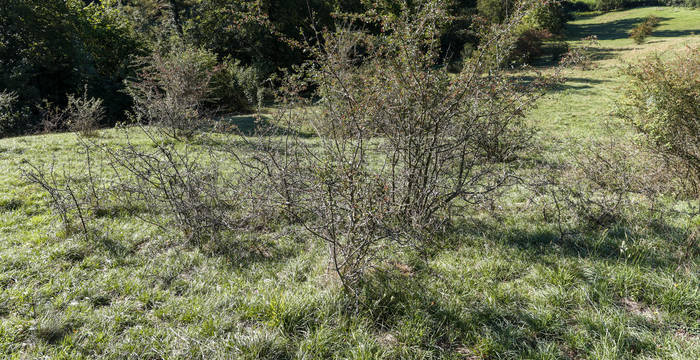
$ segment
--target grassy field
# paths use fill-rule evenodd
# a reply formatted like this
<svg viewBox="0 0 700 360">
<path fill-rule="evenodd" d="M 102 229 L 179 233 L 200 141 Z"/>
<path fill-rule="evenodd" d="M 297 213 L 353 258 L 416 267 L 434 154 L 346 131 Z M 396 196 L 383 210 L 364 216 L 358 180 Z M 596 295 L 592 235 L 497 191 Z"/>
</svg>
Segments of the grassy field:
<svg viewBox="0 0 700 360">
<path fill-rule="evenodd" d="M 19 170 L 25 162 L 72 164 L 77 143 L 72 133 L 0 140 L 0 357 L 13 359 L 44 358 L 224 359 L 437 358 L 627 359 L 632 358 L 696 359 L 700 357 L 700 258 L 687 255 L 687 218 L 671 218 L 656 227 L 633 221 L 607 229 L 589 229 L 578 235 L 561 239 L 554 225 L 543 221 L 541 214 L 516 196 L 499 217 L 474 216 L 459 222 L 446 247 L 434 251 L 426 265 L 421 262 L 403 264 L 395 279 L 376 279 L 364 290 L 372 305 L 356 312 L 328 269 L 325 246 L 297 228 L 285 228 L 274 234 L 239 234 L 256 242 L 265 251 L 252 255 L 182 245 L 177 239 L 120 212 L 99 218 L 100 237 L 87 241 L 79 234 L 65 234 L 49 206 L 48 196 L 22 180 Z M 575 44 L 588 35 L 598 35 L 597 59 L 593 70 L 571 70 L 566 83 L 548 94 L 530 116 L 552 156 L 573 149 L 573 141 L 588 142 L 612 136 L 630 141 L 632 134 L 610 115 L 624 79 L 619 68 L 657 50 L 665 55 L 689 45 L 700 45 L 700 10 L 668 8 L 645 8 L 580 17 L 568 25 L 567 39 Z M 650 13 L 662 19 L 659 27 L 644 45 L 635 45 L 626 32 Z M 123 142 L 114 130 L 101 131 L 100 141 Z"/>
</svg>

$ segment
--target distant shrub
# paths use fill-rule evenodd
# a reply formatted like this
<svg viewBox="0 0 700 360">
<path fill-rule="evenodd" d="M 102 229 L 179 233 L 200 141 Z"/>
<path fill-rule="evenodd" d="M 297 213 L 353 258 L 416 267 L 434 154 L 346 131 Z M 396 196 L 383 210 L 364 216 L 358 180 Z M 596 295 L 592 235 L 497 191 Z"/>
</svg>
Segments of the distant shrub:
<svg viewBox="0 0 700 360">
<path fill-rule="evenodd" d="M 26 132 L 34 124 L 32 118 L 32 112 L 28 105 L 23 105 L 19 99 L 20 98 L 16 92 L 3 90 L 4 91 L 0 91 L 0 138 L 20 134 Z"/>
<path fill-rule="evenodd" d="M 480 16 L 492 23 L 503 23 L 509 17 L 517 13 L 520 7 L 525 7 L 529 9 L 528 15 L 519 26 L 529 29 L 543 29 L 555 34 L 561 33 L 568 18 L 568 16 L 561 1 L 555 0 L 549 0 L 534 2 L 523 2 L 516 0 L 479 0 L 477 3 L 477 10 Z"/>
<path fill-rule="evenodd" d="M 261 71 L 254 67 L 241 65 L 240 61 L 231 59 L 227 59 L 218 66 L 217 71 L 213 72 L 212 83 L 212 96 L 216 103 L 226 111 L 241 112 L 249 111 L 260 99 L 261 93 L 260 86 L 262 79 Z"/>
<path fill-rule="evenodd" d="M 564 231 L 564 226 L 590 226 L 605 228 L 625 220 L 628 211 L 635 204 L 635 200 L 645 198 L 652 201 L 648 203 L 653 207 L 653 201 L 658 195 L 667 191 L 670 187 L 668 171 L 658 164 L 658 158 L 635 146 L 622 144 L 614 138 L 603 142 L 596 142 L 579 146 L 570 154 L 572 161 L 550 170 L 547 176 L 550 176 L 547 187 L 554 211 L 560 226 L 560 231 Z"/>
<path fill-rule="evenodd" d="M 511 63 L 532 63 L 537 58 L 544 54 L 543 46 L 544 42 L 552 38 L 553 37 L 552 33 L 547 30 L 541 29 L 528 29 L 521 34 L 516 41 L 515 46 L 511 53 Z"/>
<path fill-rule="evenodd" d="M 65 109 L 45 99 L 36 106 L 40 115 L 40 123 L 37 131 L 43 133 L 50 133 L 65 129 Z"/>
<path fill-rule="evenodd" d="M 645 136 L 646 143 L 657 152 L 664 155 L 683 180 L 687 182 L 688 190 L 695 194 L 700 193 L 700 48 L 689 48 L 671 60 L 663 60 L 657 55 L 647 58 L 637 65 L 631 65 L 625 71 L 630 78 L 625 91 L 622 116 L 635 126 L 639 132 Z"/>
<path fill-rule="evenodd" d="M 74 95 L 68 95 L 68 103 L 66 109 L 66 124 L 70 131 L 77 132 L 84 136 L 93 136 L 103 118 L 105 117 L 105 112 L 102 99 L 92 98 L 88 98 L 86 91 L 81 98 Z"/>
<path fill-rule="evenodd" d="M 84 136 L 91 136 L 95 135 L 95 131 L 105 117 L 105 111 L 102 99 L 88 97 L 87 88 L 81 97 L 73 94 L 68 94 L 66 107 L 62 107 L 46 101 L 36 106 L 41 116 L 41 122 L 39 131 L 46 133 L 69 130 L 70 131 L 77 132 Z"/>
<path fill-rule="evenodd" d="M 653 33 L 653 29 L 659 24 L 660 20 L 652 15 L 647 17 L 644 21 L 635 27 L 630 33 L 630 37 L 638 44 L 644 43 L 645 39 Z"/>
<path fill-rule="evenodd" d="M 593 55 L 594 51 L 600 44 L 598 41 L 597 36 L 593 35 L 593 36 L 586 37 L 581 45 L 569 48 L 567 53 L 563 55 L 560 61 L 563 65 L 580 67 L 583 70 L 589 70 L 593 65 Z"/>
<path fill-rule="evenodd" d="M 561 34 L 569 17 L 564 8 L 563 4 L 559 1 L 551 1 L 536 8 L 531 16 L 535 23 L 537 28 L 544 29 L 553 34 Z"/>
<path fill-rule="evenodd" d="M 582 12 L 591 11 L 591 4 L 588 3 L 581 0 L 578 0 L 574 1 L 564 1 L 562 5 L 565 12 Z"/>
<path fill-rule="evenodd" d="M 206 104 L 211 95 L 211 85 L 213 74 L 213 69 L 216 63 L 215 55 L 205 50 L 186 47 L 182 49 L 175 49 L 163 54 L 155 52 L 139 61 L 141 68 L 136 79 L 127 82 L 127 92 L 133 99 L 132 119 L 136 122 L 160 126 L 170 130 L 172 136 L 187 135 L 200 128 L 205 120 Z"/>
<path fill-rule="evenodd" d="M 556 46 L 547 43 L 561 34 L 568 17 L 561 2 L 554 0 L 535 2 L 496 2 L 484 2 L 482 6 L 488 6 L 491 12 L 481 9 L 480 13 L 486 21 L 493 23 L 500 23 L 505 21 L 505 17 L 510 16 L 524 10 L 528 13 L 517 26 L 517 31 L 513 34 L 517 36 L 510 53 L 503 65 L 511 65 L 530 64 L 536 59 L 544 55 L 549 54 L 558 59 L 567 50 L 562 50 L 560 46 Z"/>
<path fill-rule="evenodd" d="M 240 112 L 249 110 L 257 102 L 260 75 L 254 68 L 241 66 L 238 61 L 229 59 L 219 63 L 214 52 L 182 45 L 163 53 L 155 52 L 136 63 L 141 68 L 136 79 L 127 82 L 127 92 L 131 95 L 134 104 L 132 115 L 137 122 L 163 126 L 173 129 L 173 136 L 177 131 L 184 135 L 201 127 L 214 111 Z"/>
</svg>

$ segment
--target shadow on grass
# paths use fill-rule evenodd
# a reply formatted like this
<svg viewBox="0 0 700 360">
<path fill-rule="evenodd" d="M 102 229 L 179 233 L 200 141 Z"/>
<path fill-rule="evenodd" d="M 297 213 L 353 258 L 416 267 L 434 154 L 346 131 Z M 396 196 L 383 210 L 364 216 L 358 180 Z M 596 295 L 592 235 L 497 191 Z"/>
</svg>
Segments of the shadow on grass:
<svg viewBox="0 0 700 360">
<path fill-rule="evenodd" d="M 304 138 L 308 138 L 312 137 L 312 134 L 298 131 L 291 129 L 277 126 L 276 124 L 271 123 L 269 118 L 265 115 L 257 116 L 249 113 L 248 115 L 236 115 L 221 117 L 218 121 L 218 125 L 222 126 L 232 132 L 245 136 L 263 135 L 274 136 L 290 135 Z"/>
<path fill-rule="evenodd" d="M 259 231 L 248 231 L 235 234 L 226 232 L 222 233 L 219 239 L 213 240 L 199 246 L 202 250 L 210 256 L 221 258 L 233 269 L 247 269 L 252 266 L 276 264 L 283 263 L 294 257 L 299 255 L 301 251 L 300 246 L 304 243 L 298 239 L 299 235 L 294 232 L 278 232 L 271 236 L 267 229 Z"/>
<path fill-rule="evenodd" d="M 629 32 L 646 19 L 643 17 L 638 17 L 634 18 L 630 18 L 617 20 L 604 23 L 576 24 L 568 24 L 565 33 L 568 40 L 575 41 L 582 40 L 591 35 L 596 35 L 599 40 L 616 40 L 629 38 Z M 653 36 L 664 37 L 674 37 L 691 35 L 692 31 L 654 31 Z M 670 18 L 659 17 L 660 25 L 665 21 L 670 20 Z"/>
<path fill-rule="evenodd" d="M 680 259 L 671 251 L 671 247 L 679 247 L 683 245 L 689 235 L 685 229 L 662 222 L 652 221 L 643 233 L 635 230 L 635 226 L 628 226 L 624 224 L 614 224 L 605 229 L 584 225 L 567 230 L 563 236 L 555 228 L 532 230 L 516 227 L 506 229 L 496 224 L 481 224 L 476 228 L 468 226 L 460 230 L 466 233 L 491 239 L 496 239 L 505 246 L 513 247 L 532 255 L 534 261 L 540 261 L 545 257 L 554 255 L 559 257 L 578 258 L 607 261 L 631 262 L 640 266 L 652 269 L 663 269 L 672 271 L 678 267 Z M 636 241 L 649 237 L 664 239 L 669 248 L 665 249 L 644 249 L 625 252 L 625 247 L 634 246 Z"/>
<path fill-rule="evenodd" d="M 695 35 L 700 34 L 700 28 L 690 30 L 656 30 L 652 32 L 651 36 L 654 37 L 674 37 L 672 38 L 691 36 Z"/>
<path fill-rule="evenodd" d="M 135 249 L 125 245 L 120 241 L 111 238 L 103 234 L 99 235 L 99 234 L 94 237 L 94 242 L 99 248 L 104 250 L 108 252 L 112 257 L 117 258 L 124 258 L 133 254 Z"/>
<path fill-rule="evenodd" d="M 444 276 L 428 268 L 417 268 L 409 274 L 399 271 L 379 271 L 372 274 L 362 287 L 361 300 L 368 305 L 361 310 L 363 317 L 370 319 L 377 332 L 394 344 L 430 352 L 434 355 L 459 354 L 468 356 L 490 358 L 507 353 L 516 358 L 547 354 L 551 356 L 551 349 L 543 348 L 542 344 L 555 344 L 555 353 L 565 353 L 574 358 L 585 358 L 586 353 L 576 354 L 580 350 L 568 348 L 567 337 L 572 326 L 576 326 L 590 336 L 605 336 L 610 330 L 607 323 L 594 318 L 578 317 L 564 307 L 545 310 L 531 298 L 506 286 L 501 288 L 500 281 L 485 280 L 480 286 L 487 287 L 471 289 L 471 285 L 460 286 L 460 280 L 449 276 Z M 496 238 L 497 242 L 519 249 L 536 263 L 549 267 L 561 265 L 552 261 L 553 257 L 587 258 L 597 262 L 627 262 L 626 256 L 620 254 L 620 245 L 623 240 L 630 241 L 630 236 L 640 236 L 621 224 L 601 234 L 589 229 L 581 236 L 562 238 L 557 232 L 548 230 L 530 231 L 518 228 L 507 228 L 478 224 L 454 229 L 463 233 L 472 233 L 479 238 Z M 654 351 L 656 344 L 649 338 L 619 327 L 617 333 L 619 350 L 633 355 Z M 642 267 L 672 269 L 674 260 L 660 255 L 662 251 L 643 255 L 634 261 Z M 654 230 L 654 234 L 682 238 L 686 234 L 682 230 L 666 224 Z M 641 315 L 628 314 L 634 321 L 644 328 L 659 331 L 659 325 Z M 593 306 L 622 306 L 601 303 Z M 593 280 L 578 279 L 587 283 Z"/>
<path fill-rule="evenodd" d="M 549 93 L 550 92 L 559 92 L 567 90 L 580 90 L 589 89 L 594 87 L 593 85 L 603 84 L 604 83 L 609 82 L 609 80 L 596 79 L 580 77 L 568 77 L 565 82 L 561 84 L 555 85 L 547 89 Z M 514 76 L 513 79 L 521 86 L 525 86 L 535 80 L 537 78 L 533 76 Z"/>
<path fill-rule="evenodd" d="M 10 212 L 14 211 L 18 209 L 24 205 L 24 203 L 21 199 L 15 198 L 11 198 L 13 199 L 1 200 L 0 201 L 0 213 L 6 212 Z"/>
<path fill-rule="evenodd" d="M 515 292 L 496 290 L 487 295 L 480 292 L 460 293 L 458 298 L 454 298 L 439 289 L 455 287 L 454 280 L 437 278 L 427 273 L 427 277 L 419 275 L 412 277 L 396 275 L 375 276 L 364 286 L 363 300 L 373 305 L 364 311 L 364 316 L 372 320 L 378 332 L 389 332 L 396 343 L 431 352 L 435 355 L 458 354 L 471 358 L 490 358 L 509 353 L 513 358 L 532 357 L 536 355 L 546 355 L 550 351 L 540 345 L 555 343 L 559 351 L 576 352 L 568 347 L 565 340 L 574 320 L 568 316 L 555 315 L 551 312 L 541 311 L 530 300 Z M 630 354 L 653 350 L 656 346 L 651 340 L 624 331 L 620 336 L 620 348 Z M 588 332 L 595 334 L 606 334 L 608 330 L 603 323 L 580 324 L 589 327 Z M 437 281 L 445 284 L 434 285 Z"/>
<path fill-rule="evenodd" d="M 615 58 L 621 53 L 633 50 L 635 49 L 627 47 L 623 48 L 616 48 L 594 47 L 590 47 L 591 56 L 592 60 L 598 61 L 601 60 L 607 60 Z"/>
</svg>

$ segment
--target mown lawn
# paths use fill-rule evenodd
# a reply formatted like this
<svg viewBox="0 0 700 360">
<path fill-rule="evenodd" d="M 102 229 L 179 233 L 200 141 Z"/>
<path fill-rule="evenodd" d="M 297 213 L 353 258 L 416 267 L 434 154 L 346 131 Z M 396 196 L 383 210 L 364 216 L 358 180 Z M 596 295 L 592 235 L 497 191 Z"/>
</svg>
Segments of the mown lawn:
<svg viewBox="0 0 700 360">
<path fill-rule="evenodd" d="M 21 179 L 20 169 L 26 161 L 47 165 L 54 161 L 82 171 L 74 153 L 79 147 L 72 133 L 0 140 L 0 358 L 180 358 L 184 359 L 289 358 L 463 358 L 612 359 L 641 358 L 700 359 L 700 259 L 695 244 L 688 242 L 688 220 L 680 215 L 653 222 L 644 220 L 646 214 L 630 212 L 628 221 L 606 229 L 582 228 L 577 234 L 561 238 L 553 225 L 517 191 L 511 194 L 496 218 L 476 213 L 459 221 L 440 247 L 431 252 L 427 264 L 417 260 L 398 265 L 392 278 L 375 278 L 366 286 L 363 298 L 369 305 L 357 311 L 329 271 L 325 246 L 297 227 L 283 228 L 276 233 L 231 235 L 247 238 L 261 249 L 253 253 L 182 245 L 178 238 L 136 220 L 126 210 L 98 218 L 99 236 L 86 241 L 80 234 L 65 233 L 51 210 L 48 195 Z M 687 45 L 700 45 L 700 9 L 644 8 L 598 15 L 588 15 L 570 23 L 567 38 L 575 44 L 588 34 L 597 34 L 600 42 L 594 70 L 571 70 L 566 83 L 548 94 L 529 118 L 541 131 L 539 137 L 549 156 L 564 156 L 575 144 L 614 137 L 631 142 L 633 134 L 611 115 L 622 83 L 620 67 L 656 50 L 666 55 Z M 644 45 L 635 45 L 626 32 L 650 13 L 663 21 Z M 115 130 L 100 132 L 100 141 L 123 142 Z"/>
</svg>

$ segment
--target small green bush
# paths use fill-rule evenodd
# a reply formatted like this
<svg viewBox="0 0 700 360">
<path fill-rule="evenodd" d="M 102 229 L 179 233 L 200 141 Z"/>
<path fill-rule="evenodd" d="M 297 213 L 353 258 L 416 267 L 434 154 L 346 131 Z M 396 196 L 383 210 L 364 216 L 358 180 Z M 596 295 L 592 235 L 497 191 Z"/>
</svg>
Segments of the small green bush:
<svg viewBox="0 0 700 360">
<path fill-rule="evenodd" d="M 624 110 L 621 114 L 644 136 L 647 144 L 656 152 L 666 157 L 669 163 L 683 181 L 687 183 L 689 191 L 696 195 L 700 192 L 700 48 L 690 48 L 668 61 L 663 60 L 657 55 L 646 59 L 637 65 L 629 66 L 625 73 L 630 76 L 625 93 Z"/>
<path fill-rule="evenodd" d="M 138 78 L 127 83 L 127 90 L 134 102 L 133 117 L 137 122 L 162 125 L 186 133 L 198 129 L 211 118 L 212 113 L 217 111 L 240 112 L 249 110 L 256 101 L 260 74 L 252 68 L 241 66 L 238 61 L 228 59 L 220 64 L 215 54 L 208 50 L 182 45 L 163 52 L 155 52 L 136 65 L 141 68 Z"/>
<path fill-rule="evenodd" d="M 519 36 L 511 53 L 511 63 L 524 63 L 528 64 L 533 62 L 537 58 L 544 54 L 543 45 L 545 41 L 551 39 L 553 35 L 548 30 L 531 29 L 526 30 Z"/>
<path fill-rule="evenodd" d="M 491 23 L 502 23 L 510 16 L 518 12 L 520 7 L 529 8 L 529 13 L 521 25 L 526 28 L 539 29 L 546 30 L 554 34 L 561 34 L 568 17 L 561 2 L 557 1 L 541 2 L 520 2 L 516 0 L 479 0 L 477 3 L 477 10 L 479 14 Z"/>
<path fill-rule="evenodd" d="M 136 64 L 141 68 L 137 78 L 132 81 L 127 82 L 127 92 L 133 99 L 133 107 L 130 116 L 134 122 L 156 125 L 172 130 L 172 134 L 176 139 L 179 135 L 190 135 L 196 130 L 202 127 L 209 119 L 206 113 L 206 104 L 210 101 L 211 91 L 212 68 L 216 67 L 216 59 L 214 54 L 205 50 L 185 46 L 180 48 L 172 49 L 163 53 L 156 51 Z"/>
<path fill-rule="evenodd" d="M 568 19 L 568 16 L 561 2 L 555 1 L 539 7 L 534 10 L 532 17 L 538 28 L 546 30 L 553 34 L 561 34 Z"/>
<path fill-rule="evenodd" d="M 88 97 L 86 90 L 81 98 L 74 95 L 68 95 L 68 103 L 66 109 L 66 121 L 69 131 L 77 132 L 84 136 L 94 136 L 99 125 L 105 116 L 105 112 L 102 99 Z"/>
<path fill-rule="evenodd" d="M 659 24 L 660 20 L 655 16 L 651 15 L 652 16 L 647 17 L 644 21 L 635 27 L 630 33 L 630 37 L 638 44 L 642 44 L 646 39 L 649 36 L 653 33 L 653 29 Z"/>
<path fill-rule="evenodd" d="M 212 79 L 212 96 L 218 104 L 228 111 L 239 112 L 249 111 L 258 102 L 260 95 L 260 85 L 262 78 L 261 72 L 255 67 L 241 65 L 240 61 L 232 59 L 227 59 L 218 67 L 218 71 L 214 72 Z"/>
</svg>

